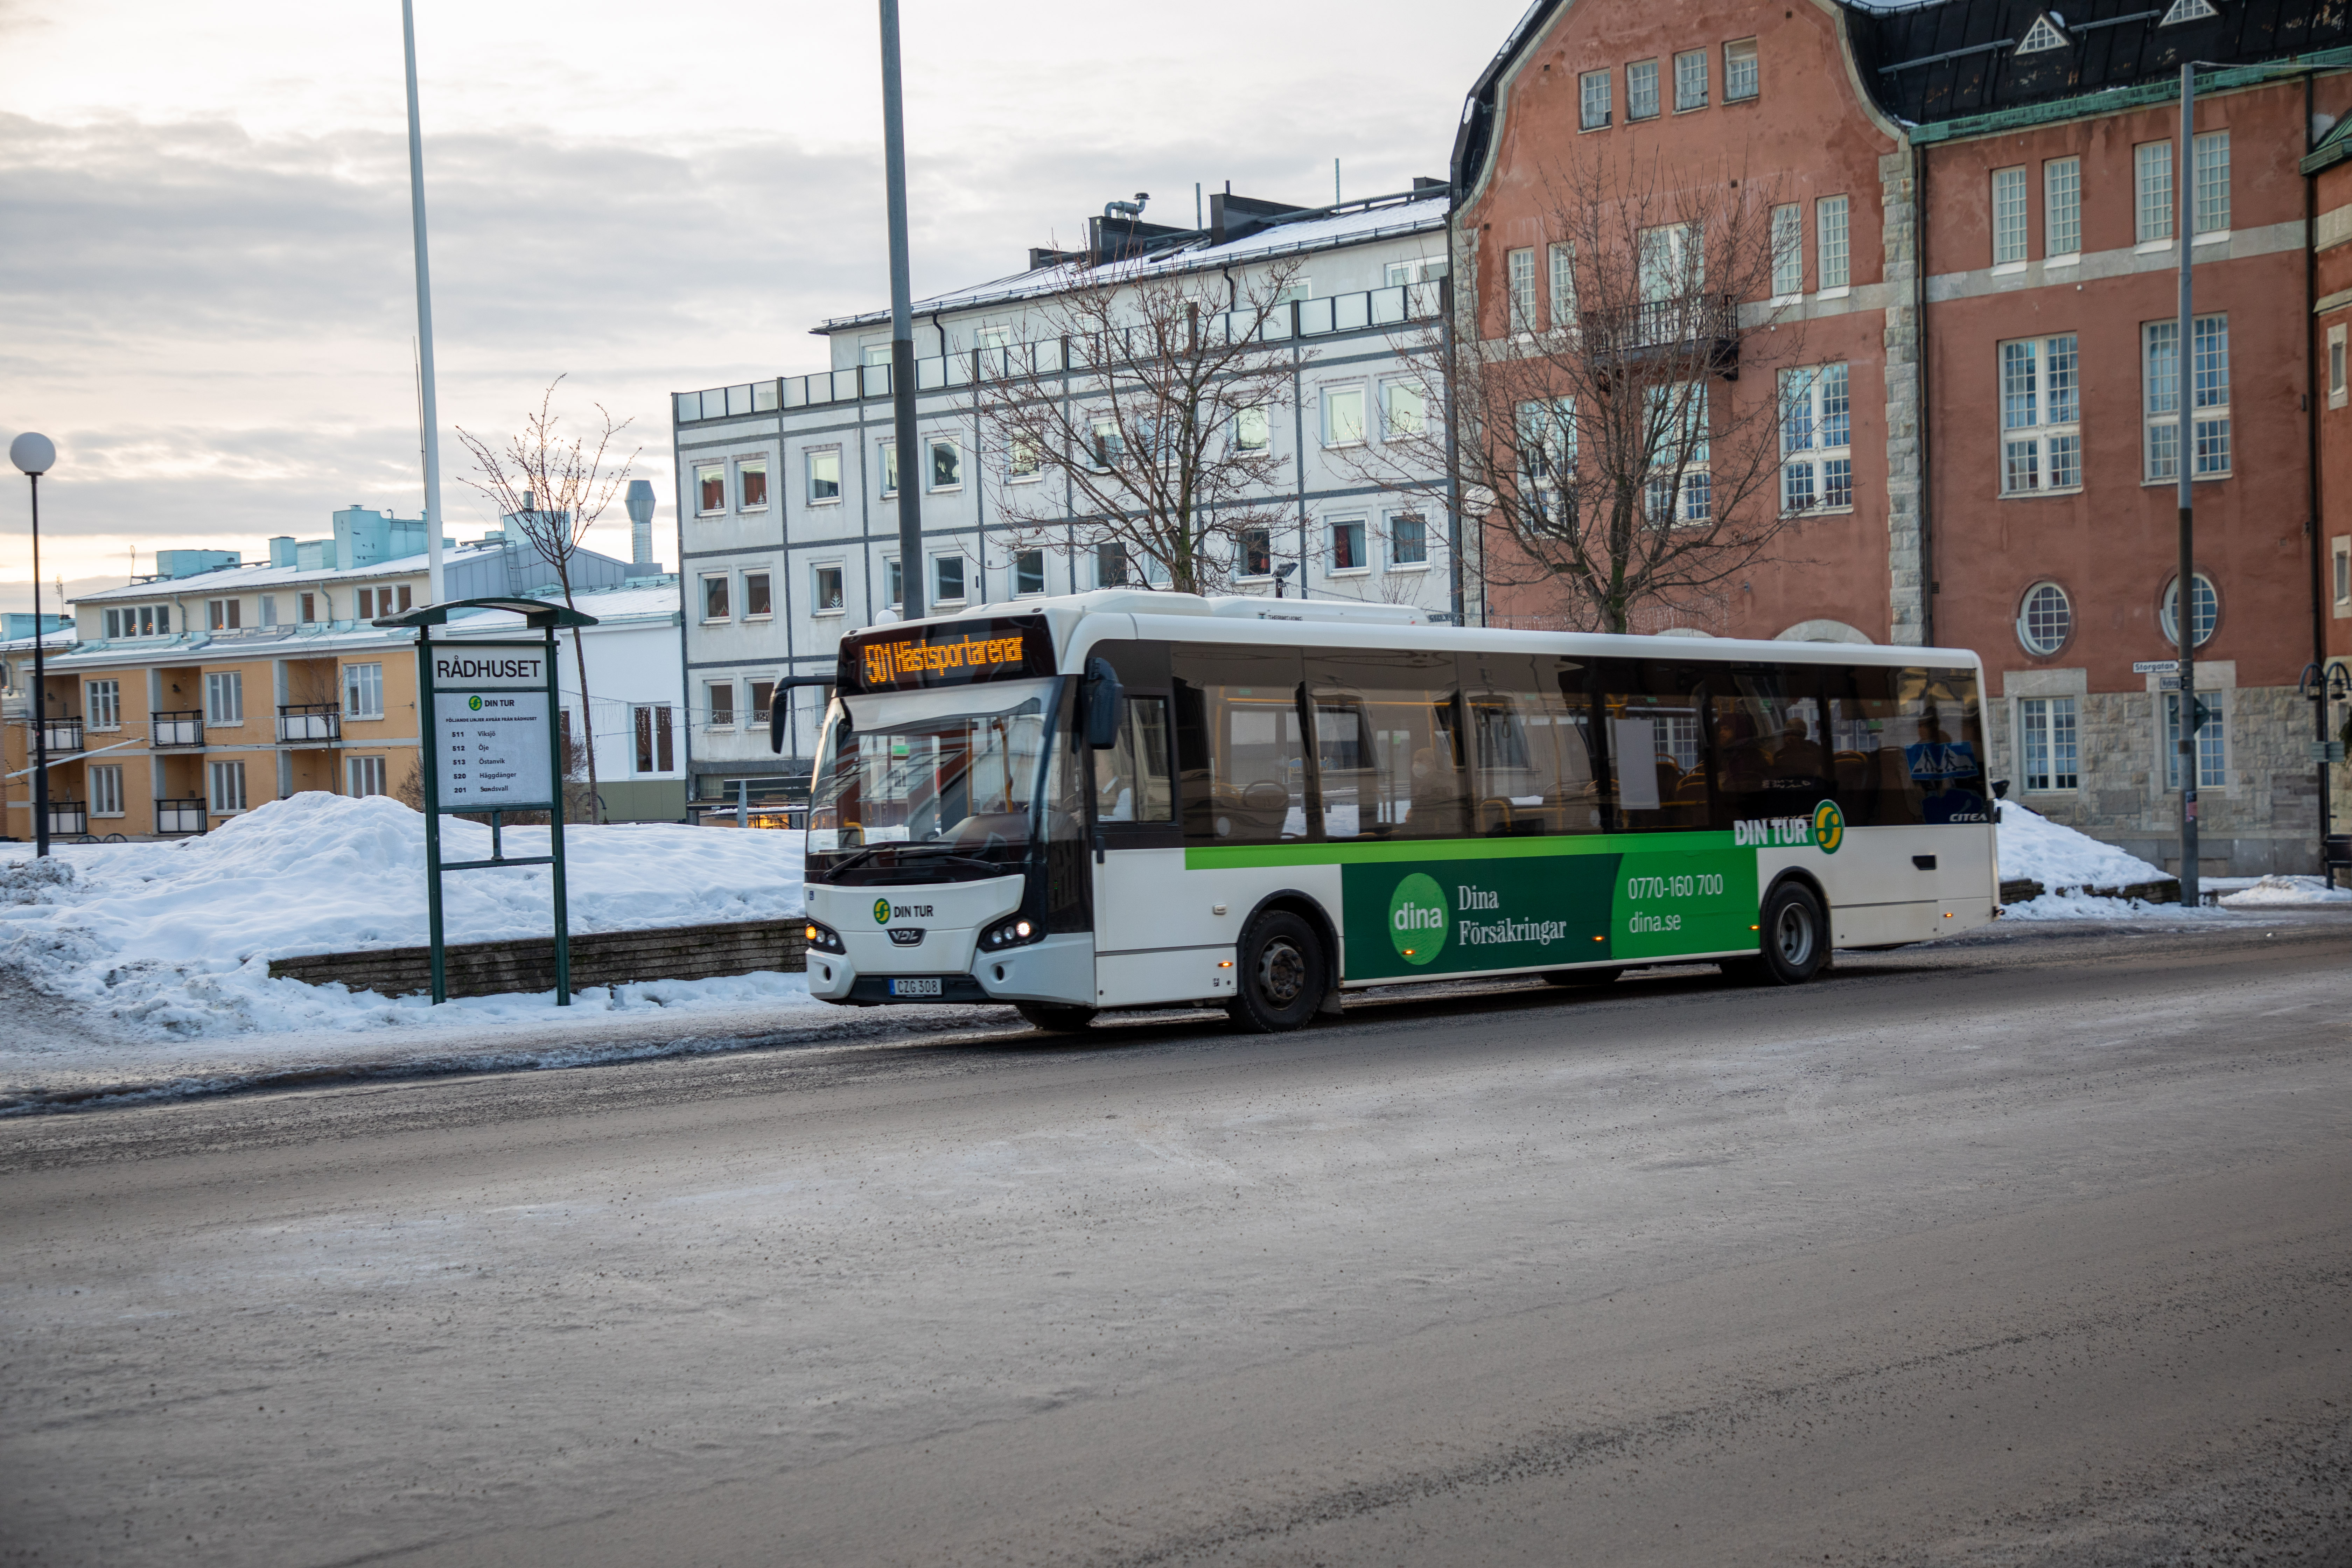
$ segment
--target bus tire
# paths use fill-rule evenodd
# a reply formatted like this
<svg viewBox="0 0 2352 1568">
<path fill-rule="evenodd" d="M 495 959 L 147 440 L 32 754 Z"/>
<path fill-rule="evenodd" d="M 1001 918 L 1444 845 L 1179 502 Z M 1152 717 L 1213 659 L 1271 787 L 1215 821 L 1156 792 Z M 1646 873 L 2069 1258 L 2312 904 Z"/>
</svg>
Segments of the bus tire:
<svg viewBox="0 0 2352 1568">
<path fill-rule="evenodd" d="M 1239 945 L 1236 994 L 1226 1008 L 1237 1028 L 1249 1033 L 1284 1032 L 1302 1027 L 1315 1016 L 1329 985 L 1328 960 L 1319 936 L 1306 920 L 1287 910 L 1268 910 L 1252 922 Z"/>
<path fill-rule="evenodd" d="M 1097 1015 L 1097 1009 L 1081 1005 L 1022 1001 L 1013 1004 L 1020 1016 L 1035 1028 L 1053 1033 L 1082 1032 L 1089 1029 Z"/>
<path fill-rule="evenodd" d="M 1791 985 L 1809 982 L 1827 968 L 1830 951 L 1828 922 L 1819 898 L 1801 881 L 1789 880 L 1775 887 L 1763 907 L 1759 956 L 1740 963 L 1745 978 L 1758 984 Z"/>
<path fill-rule="evenodd" d="M 1545 973 L 1542 977 L 1548 984 L 1563 987 L 1582 987 L 1606 985 L 1615 983 L 1623 973 L 1622 967 L 1606 967 L 1559 970 Z"/>
</svg>

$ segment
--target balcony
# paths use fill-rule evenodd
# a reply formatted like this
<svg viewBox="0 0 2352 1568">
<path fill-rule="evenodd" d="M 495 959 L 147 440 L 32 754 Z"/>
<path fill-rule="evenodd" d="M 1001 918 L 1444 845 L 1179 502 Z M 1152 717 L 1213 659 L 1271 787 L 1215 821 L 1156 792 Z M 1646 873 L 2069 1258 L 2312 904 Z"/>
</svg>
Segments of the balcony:
<svg viewBox="0 0 2352 1568">
<path fill-rule="evenodd" d="M 78 716 L 52 716 L 47 718 L 43 727 L 43 743 L 52 759 L 84 750 L 84 720 Z"/>
<path fill-rule="evenodd" d="M 151 746 L 154 749 L 200 749 L 204 744 L 204 730 L 201 710 L 156 712 L 152 718 Z"/>
<path fill-rule="evenodd" d="M 82 802 L 68 800 L 52 800 L 48 805 L 48 832 L 53 837 L 80 837 L 89 834 L 87 804 Z"/>
<path fill-rule="evenodd" d="M 340 726 L 341 713 L 338 704 L 315 704 L 281 705 L 278 708 L 277 738 L 280 744 L 327 744 L 341 741 Z"/>
<path fill-rule="evenodd" d="M 207 824 L 205 801 L 195 799 L 155 799 L 155 832 L 159 835 L 192 835 L 205 833 Z"/>
<path fill-rule="evenodd" d="M 1586 353 L 1597 363 L 1622 371 L 1654 363 L 1674 374 L 1696 374 L 1701 368 L 1732 381 L 1738 377 L 1738 302 L 1727 295 L 1693 294 L 1604 310 L 1580 312 L 1579 321 Z"/>
</svg>

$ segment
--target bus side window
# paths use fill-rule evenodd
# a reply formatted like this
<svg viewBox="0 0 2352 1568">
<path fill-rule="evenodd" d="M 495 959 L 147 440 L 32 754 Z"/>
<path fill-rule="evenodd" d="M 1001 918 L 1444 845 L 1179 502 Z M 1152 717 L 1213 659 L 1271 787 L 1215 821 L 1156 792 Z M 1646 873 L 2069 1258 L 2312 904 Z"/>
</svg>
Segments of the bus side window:
<svg viewBox="0 0 2352 1568">
<path fill-rule="evenodd" d="M 1601 829 L 1600 789 L 1593 773 L 1589 699 L 1581 693 L 1582 671 L 1548 656 L 1475 653 L 1460 659 L 1473 781 L 1472 831 L 1486 837 L 1588 833 Z"/>
<path fill-rule="evenodd" d="M 1233 844 L 1294 842 L 1308 838 L 1307 750 L 1301 723 L 1302 665 L 1298 651 L 1270 647 L 1231 647 L 1210 644 L 1177 644 L 1171 647 L 1179 764 L 1182 773 L 1180 801 L 1185 837 L 1194 842 Z"/>
<path fill-rule="evenodd" d="M 1325 836 L 1330 839 L 1455 837 L 1465 832 L 1459 746 L 1454 734 L 1455 668 L 1451 654 L 1402 649 L 1309 649 L 1305 658 L 1316 721 L 1318 773 Z"/>
<path fill-rule="evenodd" d="M 1694 829 L 1709 826 L 1710 798 L 1701 731 L 1706 684 L 1696 673 L 1654 664 L 1612 661 L 1604 665 L 1601 710 L 1605 719 L 1615 825 L 1620 830 Z"/>
<path fill-rule="evenodd" d="M 1129 695 L 1116 745 L 1095 752 L 1096 817 L 1098 822 L 1166 824 L 1175 820 L 1175 800 L 1167 697 Z"/>
</svg>

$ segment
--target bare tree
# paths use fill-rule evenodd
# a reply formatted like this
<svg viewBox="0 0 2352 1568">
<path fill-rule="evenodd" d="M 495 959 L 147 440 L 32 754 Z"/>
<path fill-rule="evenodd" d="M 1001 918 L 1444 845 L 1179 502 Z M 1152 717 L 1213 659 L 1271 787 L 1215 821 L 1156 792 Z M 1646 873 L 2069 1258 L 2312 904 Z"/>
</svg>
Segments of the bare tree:
<svg viewBox="0 0 2352 1568">
<path fill-rule="evenodd" d="M 585 437 L 559 435 L 561 417 L 552 412 L 552 396 L 564 376 L 559 375 L 546 389 L 540 410 L 526 416 L 524 430 L 498 447 L 459 426 L 457 431 L 478 468 L 465 481 L 520 528 L 529 544 L 555 570 L 566 606 L 576 609 L 571 570 L 588 531 L 625 483 L 640 448 L 635 448 L 611 470 L 604 466 L 617 440 L 633 421 L 615 422 L 601 404 L 593 405 L 600 418 L 592 450 Z M 581 631 L 575 627 L 572 637 L 581 693 L 588 787 L 586 805 L 588 821 L 597 820 L 599 795 L 595 769 L 593 709 Z"/>
<path fill-rule="evenodd" d="M 1280 343 L 1297 261 L 1282 259 L 1242 284 L 1223 274 L 1149 275 L 1123 262 L 1074 267 L 1075 282 L 1034 314 L 1045 342 L 976 353 L 975 409 L 985 444 L 1004 459 L 989 481 L 1016 545 L 1067 537 L 1081 547 L 1117 546 L 1142 581 L 1195 594 L 1223 586 L 1246 565 L 1238 556 L 1271 536 L 1286 514 L 1279 489 L 1287 460 L 1274 455 L 1273 419 L 1289 405 L 1295 360 Z"/>
<path fill-rule="evenodd" d="M 1500 299 L 1457 289 L 1450 388 L 1433 331 L 1413 347 L 1431 417 L 1359 461 L 1383 465 L 1379 482 L 1444 507 L 1446 460 L 1444 408 L 1456 413 L 1454 461 L 1465 512 L 1483 512 L 1486 580 L 1554 586 L 1560 626 L 1622 633 L 1671 618 L 1719 616 L 1728 579 L 1777 553 L 1810 510 L 1850 504 L 1850 475 L 1822 471 L 1783 495 L 1783 405 L 1814 436 L 1813 421 L 1846 419 L 1842 378 L 1832 397 L 1803 369 L 1803 333 L 1773 306 L 1776 245 L 1771 190 L 1737 167 L 1676 170 L 1584 150 L 1544 178 L 1538 209 L 1542 243 L 1496 258 Z"/>
</svg>

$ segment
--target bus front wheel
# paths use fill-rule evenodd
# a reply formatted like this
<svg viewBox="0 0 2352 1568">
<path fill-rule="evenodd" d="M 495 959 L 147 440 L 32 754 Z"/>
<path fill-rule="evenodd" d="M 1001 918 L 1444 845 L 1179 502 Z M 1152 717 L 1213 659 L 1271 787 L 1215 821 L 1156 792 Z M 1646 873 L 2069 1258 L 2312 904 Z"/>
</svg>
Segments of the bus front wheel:
<svg viewBox="0 0 2352 1568">
<path fill-rule="evenodd" d="M 1761 941 L 1759 957 L 1738 963 L 1738 973 L 1755 983 L 1787 985 L 1801 984 L 1813 978 L 1827 967 L 1830 952 L 1828 923 L 1820 900 L 1803 884 L 1790 880 L 1775 888 L 1767 900 L 1760 923 Z"/>
<path fill-rule="evenodd" d="M 1096 1016 L 1096 1009 L 1080 1005 L 1062 1005 L 1023 1001 L 1014 1004 L 1017 1014 L 1034 1027 L 1049 1032 L 1081 1032 L 1089 1028 Z"/>
<path fill-rule="evenodd" d="M 1274 910 L 1255 920 L 1240 943 L 1236 996 L 1226 1007 L 1236 1026 L 1248 1033 L 1284 1032 L 1302 1026 L 1314 1016 L 1328 986 L 1328 961 L 1319 937 L 1306 920 L 1288 910 Z"/>
</svg>

